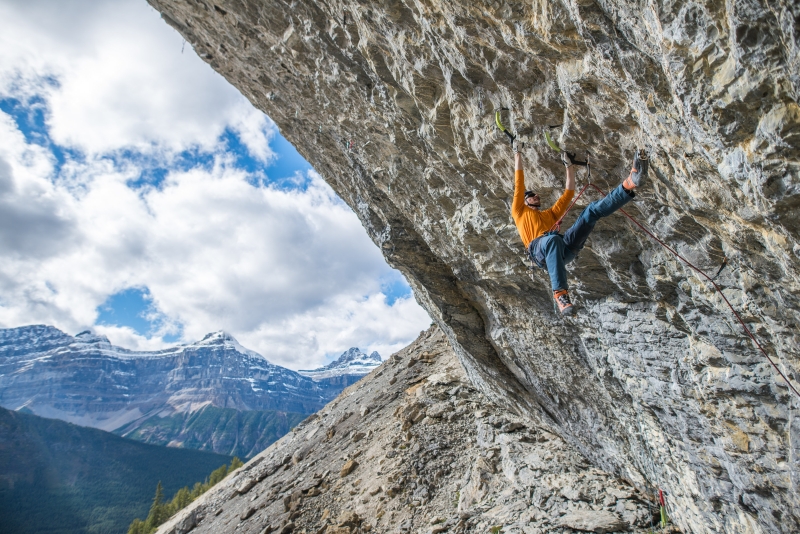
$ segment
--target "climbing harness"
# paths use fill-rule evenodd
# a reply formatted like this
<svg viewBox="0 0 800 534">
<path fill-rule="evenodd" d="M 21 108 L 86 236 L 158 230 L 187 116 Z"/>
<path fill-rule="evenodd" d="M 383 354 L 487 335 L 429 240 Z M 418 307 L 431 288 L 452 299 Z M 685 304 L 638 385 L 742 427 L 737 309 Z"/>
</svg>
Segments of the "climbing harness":
<svg viewBox="0 0 800 534">
<path fill-rule="evenodd" d="M 626 217 L 641 230 L 677 258 L 693 270 L 711 283 L 714 288 L 727 305 L 740 324 L 747 335 L 795 395 L 800 399 L 800 393 L 791 383 L 788 378 L 778 367 L 772 358 L 771 358 L 730 302 L 713 278 L 690 262 L 671 247 L 656 236 L 623 209 L 617 210 Z M 589 187 L 594 189 L 605 197 L 607 193 L 591 182 L 586 184 L 572 201 L 568 208 L 562 217 L 551 227 L 551 231 L 555 228 L 560 228 L 561 223 L 566 216 L 575 204 Z M 587 170 L 589 170 L 589 179 L 591 179 L 590 168 L 587 164 Z"/>
</svg>

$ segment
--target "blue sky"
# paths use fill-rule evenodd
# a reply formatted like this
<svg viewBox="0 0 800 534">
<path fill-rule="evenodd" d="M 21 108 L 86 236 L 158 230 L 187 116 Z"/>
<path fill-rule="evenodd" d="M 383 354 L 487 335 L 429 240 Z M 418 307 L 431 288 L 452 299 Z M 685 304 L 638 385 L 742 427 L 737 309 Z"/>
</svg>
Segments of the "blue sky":
<svg viewBox="0 0 800 534">
<path fill-rule="evenodd" d="M 195 55 L 190 46 L 143 1 L 73 1 L 0 4 L 0 218 L 0 328 L 45 322 L 73 334 L 89 327 L 125 347 L 146 350 L 199 339 L 207 332 L 224 329 L 274 362 L 294 368 L 320 366 L 353 345 L 387 355 L 411 341 L 431 321 L 414 300 L 402 275 L 388 267 L 352 212 L 282 136 L 275 125 Z"/>
</svg>

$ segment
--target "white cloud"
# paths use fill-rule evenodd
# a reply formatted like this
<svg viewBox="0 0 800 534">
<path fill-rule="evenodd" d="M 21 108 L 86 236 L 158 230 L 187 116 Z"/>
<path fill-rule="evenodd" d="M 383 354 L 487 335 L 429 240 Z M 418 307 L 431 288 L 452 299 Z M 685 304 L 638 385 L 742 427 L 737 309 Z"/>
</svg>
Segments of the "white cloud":
<svg viewBox="0 0 800 534">
<path fill-rule="evenodd" d="M 138 174 L 133 162 L 121 170 L 103 158 L 70 163 L 64 173 L 70 178 L 53 183 L 46 178 L 52 172 L 51 155 L 35 145 L 28 145 L 6 115 L 0 113 L 0 162 L 6 162 L 14 181 L 13 187 L 0 187 L 1 205 L 42 206 L 34 211 L 43 223 L 21 218 L 29 242 L 43 244 L 39 250 L 12 243 L 0 264 L 0 288 L 5 299 L 0 304 L 0 325 L 9 326 L 39 322 L 53 324 L 73 333 L 95 324 L 98 308 L 110 295 L 130 287 L 147 287 L 164 326 L 159 335 L 174 332 L 175 323 L 183 325 L 183 341 L 195 341 L 211 330 L 226 329 L 244 344 L 279 364 L 295 368 L 314 367 L 354 345 L 387 356 L 409 342 L 430 322 L 426 314 L 411 298 L 400 299 L 388 306 L 379 283 L 392 274 L 354 214 L 316 173 L 310 172 L 308 188 L 291 190 L 254 186 L 243 171 L 231 166 L 223 154 L 212 167 L 170 172 L 160 187 L 134 191 L 125 184 Z M 95 326 L 95 330 L 121 345 L 146 351 L 167 345 L 157 337 L 148 339 L 123 326 Z M 48 235 L 56 235 L 58 246 L 48 246 Z"/>
<path fill-rule="evenodd" d="M 236 130 L 254 157 L 266 161 L 272 156 L 268 143 L 275 130 L 271 121 L 251 106 L 236 90 L 198 58 L 187 44 L 182 54 L 183 38 L 161 20 L 159 14 L 142 0 L 117 0 L 101 2 L 94 0 L 9 1 L 0 4 L 0 93 L 24 96 L 44 95 L 49 103 L 48 125 L 54 141 L 92 155 L 123 149 L 165 154 L 194 146 L 212 149 L 225 127 Z"/>
<path fill-rule="evenodd" d="M 246 346 L 280 348 L 271 352 L 270 358 L 274 363 L 298 369 L 311 369 L 320 365 L 322 354 L 326 353 L 330 356 L 337 356 L 349 348 L 356 345 L 367 352 L 377 351 L 385 358 L 404 347 L 431 323 L 427 313 L 410 297 L 396 300 L 391 307 L 387 304 L 384 295 L 377 293 L 363 299 L 352 298 L 346 295 L 339 295 L 329 301 L 301 313 L 288 316 L 278 321 L 266 322 L 238 340 Z M 353 343 L 353 340 L 374 340 L 363 344 Z"/>
<path fill-rule="evenodd" d="M 151 350 L 165 346 L 162 336 L 180 331 L 185 342 L 195 341 L 211 330 L 226 329 L 243 343 L 277 363 L 294 368 L 313 368 L 354 345 L 386 356 L 410 342 L 430 322 L 424 311 L 409 297 L 388 305 L 379 284 L 393 275 L 351 211 L 314 172 L 298 183 L 307 187 L 290 190 L 258 187 L 224 150 L 223 131 L 233 130 L 255 159 L 268 163 L 274 156 L 269 145 L 276 127 L 197 57 L 189 47 L 181 54 L 182 39 L 142 1 L 52 1 L 0 3 L 0 97 L 20 100 L 27 111 L 43 111 L 51 141 L 69 150 L 60 162 L 50 147 L 29 142 L 9 115 L 0 112 L 0 327 L 44 322 L 74 333 L 90 327 L 128 349 Z M 125 325 L 97 325 L 98 309 L 110 296 L 131 287 L 148 288 L 159 330 L 146 338 Z M 214 164 L 183 170 L 174 165 L 177 153 L 196 149 L 212 156 Z M 132 188 L 128 185 L 155 162 L 169 171 L 160 186 Z"/>
</svg>

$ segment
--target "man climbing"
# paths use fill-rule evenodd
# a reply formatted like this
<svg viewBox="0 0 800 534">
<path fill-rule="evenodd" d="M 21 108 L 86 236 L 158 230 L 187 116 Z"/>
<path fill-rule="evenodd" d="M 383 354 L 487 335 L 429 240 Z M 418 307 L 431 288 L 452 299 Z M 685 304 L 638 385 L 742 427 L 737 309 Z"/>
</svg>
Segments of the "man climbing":
<svg viewBox="0 0 800 534">
<path fill-rule="evenodd" d="M 522 167 L 522 156 L 515 143 L 515 187 L 511 212 L 521 238 L 534 264 L 548 270 L 555 301 L 561 315 L 572 315 L 575 309 L 569 298 L 565 265 L 576 258 L 598 220 L 611 214 L 633 199 L 635 188 L 641 185 L 647 174 L 649 163 L 643 150 L 636 151 L 632 168 L 628 177 L 605 197 L 590 204 L 586 207 L 573 225 L 562 236 L 554 227 L 567 211 L 575 189 L 575 156 L 561 151 L 561 156 L 566 168 L 566 182 L 565 191 L 554 205 L 546 210 L 540 210 L 540 196 L 532 191 L 525 191 L 524 175 Z"/>
</svg>

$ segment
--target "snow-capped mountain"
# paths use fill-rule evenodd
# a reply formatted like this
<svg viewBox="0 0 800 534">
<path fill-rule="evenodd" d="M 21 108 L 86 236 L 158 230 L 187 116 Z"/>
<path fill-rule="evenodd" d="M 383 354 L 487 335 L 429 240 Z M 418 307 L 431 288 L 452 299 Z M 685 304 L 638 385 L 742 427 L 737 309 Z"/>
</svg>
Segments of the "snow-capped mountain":
<svg viewBox="0 0 800 534">
<path fill-rule="evenodd" d="M 180 412 L 193 412 L 208 405 L 242 411 L 267 410 L 307 413 L 315 412 L 338 394 L 342 387 L 326 383 L 319 383 L 288 369 L 272 364 L 260 355 L 243 347 L 226 332 L 211 333 L 198 342 L 153 352 L 135 352 L 112 345 L 106 337 L 84 332 L 73 337 L 51 326 L 37 325 L 0 330 L 0 406 L 13 410 L 26 409 L 35 414 L 111 431 L 125 427 L 127 432 L 153 416 L 165 417 Z"/>
<path fill-rule="evenodd" d="M 370 372 L 381 364 L 382 360 L 378 352 L 372 352 L 369 356 L 356 347 L 353 347 L 346 351 L 335 361 L 323 367 L 313 370 L 303 370 L 297 371 L 302 375 L 310 378 L 317 382 L 323 382 L 329 379 L 346 376 L 353 378 L 352 383 Z"/>
</svg>

